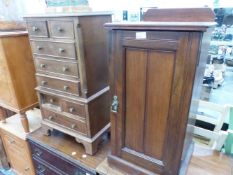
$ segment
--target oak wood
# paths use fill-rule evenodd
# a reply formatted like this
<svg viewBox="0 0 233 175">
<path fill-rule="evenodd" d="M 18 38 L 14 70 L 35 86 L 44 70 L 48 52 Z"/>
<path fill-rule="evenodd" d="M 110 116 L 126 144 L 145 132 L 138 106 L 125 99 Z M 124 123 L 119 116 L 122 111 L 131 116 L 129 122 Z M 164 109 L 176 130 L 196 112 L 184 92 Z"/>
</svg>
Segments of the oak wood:
<svg viewBox="0 0 233 175">
<path fill-rule="evenodd" d="M 112 140 L 111 153 L 109 160 L 110 165 L 121 168 L 130 174 L 134 174 L 138 171 L 142 174 L 162 174 L 170 175 L 181 174 L 185 172 L 192 149 L 191 134 L 192 130 L 187 130 L 190 133 L 186 135 L 187 124 L 189 116 L 189 112 L 196 70 L 198 65 L 203 31 L 206 31 L 211 23 L 200 24 L 188 22 L 180 22 L 179 17 L 174 14 L 177 20 L 171 17 L 172 22 L 153 22 L 149 23 L 143 22 L 137 24 L 127 23 L 114 23 L 104 25 L 110 30 L 109 34 L 110 46 L 109 52 L 111 68 L 111 95 L 117 95 L 119 103 L 117 113 L 111 113 L 111 124 Z M 170 13 L 166 12 L 165 18 L 169 19 Z M 197 69 L 203 75 L 204 69 Z M 205 12 L 211 16 L 209 9 Z M 155 16 L 154 21 L 160 21 Z M 204 21 L 209 18 L 202 17 Z M 203 42 L 209 43 L 209 39 Z M 179 12 L 170 10 L 177 14 Z M 206 22 L 213 21 L 208 19 Z M 195 88 L 199 88 L 195 84 Z M 199 75 L 198 79 L 202 78 Z"/>
<path fill-rule="evenodd" d="M 35 173 L 31 157 L 31 154 L 29 146 L 27 142 L 17 137 L 1 128 L 0 133 L 1 131 L 1 136 L 3 139 L 3 143 L 5 150 L 6 148 L 6 153 L 12 168 L 17 174 L 34 175 Z"/>
<path fill-rule="evenodd" d="M 16 32 L 11 35 L 9 32 L 7 35 L 2 34 L 0 38 L 0 67 L 1 73 L 0 80 L 1 84 L 0 89 L 0 105 L 3 107 L 18 113 L 24 112 L 29 109 L 34 107 L 37 105 L 38 101 L 34 88 L 36 87 L 36 83 L 34 74 L 35 72 L 35 68 L 33 64 L 32 55 L 30 51 L 30 47 L 28 39 L 27 33 L 23 32 Z M 26 123 L 25 128 L 26 133 L 29 129 Z M 25 117 L 25 121 L 27 120 Z M 25 122 L 21 123 L 24 124 Z"/>
</svg>

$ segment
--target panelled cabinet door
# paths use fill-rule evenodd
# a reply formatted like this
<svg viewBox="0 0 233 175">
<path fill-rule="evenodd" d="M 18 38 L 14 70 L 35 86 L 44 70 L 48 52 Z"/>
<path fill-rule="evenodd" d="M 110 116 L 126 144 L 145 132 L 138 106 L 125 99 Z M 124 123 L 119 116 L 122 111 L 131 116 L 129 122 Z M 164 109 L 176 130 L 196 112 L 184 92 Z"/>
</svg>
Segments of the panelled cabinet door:
<svg viewBox="0 0 233 175">
<path fill-rule="evenodd" d="M 112 43 L 114 50 L 111 58 L 113 73 L 112 91 L 116 97 L 113 101 L 112 112 L 111 117 L 113 133 L 112 138 L 112 154 L 153 172 L 168 173 L 172 165 L 172 159 L 176 154 L 176 149 L 182 149 L 176 147 L 176 132 L 179 132 L 178 128 L 180 120 L 178 115 L 182 93 L 183 76 L 185 73 L 185 60 L 188 47 L 188 34 L 184 32 L 145 32 L 145 38 L 141 39 L 137 39 L 137 31 L 115 31 L 113 34 Z"/>
</svg>

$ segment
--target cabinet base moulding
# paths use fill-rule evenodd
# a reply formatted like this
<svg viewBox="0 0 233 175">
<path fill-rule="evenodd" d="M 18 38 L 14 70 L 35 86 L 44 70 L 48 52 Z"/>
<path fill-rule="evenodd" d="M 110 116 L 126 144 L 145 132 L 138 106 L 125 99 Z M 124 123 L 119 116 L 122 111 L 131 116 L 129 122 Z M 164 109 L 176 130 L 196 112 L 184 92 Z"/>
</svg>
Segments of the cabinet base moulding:
<svg viewBox="0 0 233 175">
<path fill-rule="evenodd" d="M 97 152 L 97 149 L 99 144 L 102 140 L 103 139 L 103 135 L 109 131 L 110 127 L 110 123 L 109 123 L 94 136 L 91 138 L 89 138 L 77 133 L 75 133 L 71 131 L 70 130 L 63 127 L 58 126 L 45 121 L 42 121 L 42 127 L 44 131 L 44 135 L 49 136 L 53 130 L 54 129 L 58 130 L 75 138 L 75 140 L 79 143 L 83 144 L 83 145 L 85 149 L 86 154 L 93 155 Z"/>
</svg>

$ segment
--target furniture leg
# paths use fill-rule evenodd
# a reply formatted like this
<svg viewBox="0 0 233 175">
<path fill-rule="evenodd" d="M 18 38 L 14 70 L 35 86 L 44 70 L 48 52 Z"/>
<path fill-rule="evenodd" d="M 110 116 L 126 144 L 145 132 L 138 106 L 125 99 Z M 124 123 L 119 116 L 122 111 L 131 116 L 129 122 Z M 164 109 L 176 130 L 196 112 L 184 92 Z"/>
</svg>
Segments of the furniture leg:
<svg viewBox="0 0 233 175">
<path fill-rule="evenodd" d="M 7 115 L 6 110 L 2 107 L 0 107 L 0 120 L 4 123 L 6 123 L 6 119 Z"/>
<path fill-rule="evenodd" d="M 20 113 L 20 115 L 21 123 L 24 129 L 25 133 L 29 133 L 29 123 L 27 118 L 26 113 Z"/>
</svg>

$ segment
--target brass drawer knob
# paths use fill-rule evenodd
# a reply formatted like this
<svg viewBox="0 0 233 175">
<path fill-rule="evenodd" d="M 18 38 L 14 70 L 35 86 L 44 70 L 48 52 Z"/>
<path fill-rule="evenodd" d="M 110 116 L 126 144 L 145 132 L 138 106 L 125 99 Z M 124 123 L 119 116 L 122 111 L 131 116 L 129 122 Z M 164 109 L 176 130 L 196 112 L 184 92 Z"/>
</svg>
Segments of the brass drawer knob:
<svg viewBox="0 0 233 175">
<path fill-rule="evenodd" d="M 66 92 L 69 88 L 69 87 L 65 85 L 63 88 Z"/>
<path fill-rule="evenodd" d="M 53 116 L 49 116 L 48 119 L 51 120 L 53 119 Z"/>
<path fill-rule="evenodd" d="M 28 171 L 31 169 L 28 167 L 23 170 Z"/>
<path fill-rule="evenodd" d="M 63 32 L 65 30 L 63 28 L 59 27 L 57 29 L 59 32 Z"/>
<path fill-rule="evenodd" d="M 72 124 L 71 127 L 73 130 L 76 126 L 76 124 Z"/>
<path fill-rule="evenodd" d="M 59 53 L 64 53 L 65 51 L 65 49 L 61 48 L 59 48 Z"/>
<path fill-rule="evenodd" d="M 33 26 L 32 29 L 34 32 L 39 31 L 39 28 L 35 26 Z"/>
<path fill-rule="evenodd" d="M 49 103 L 53 103 L 54 101 L 55 100 L 51 98 L 49 101 L 51 102 Z"/>
<path fill-rule="evenodd" d="M 40 65 L 41 68 L 45 68 L 47 66 L 44 64 L 40 64 Z"/>
<path fill-rule="evenodd" d="M 15 140 L 10 140 L 9 143 L 11 144 L 15 144 L 16 143 Z"/>
<path fill-rule="evenodd" d="M 69 70 L 68 67 L 63 67 L 62 70 L 63 72 L 67 72 Z"/>
<path fill-rule="evenodd" d="M 43 49 L 41 46 L 37 46 L 37 50 L 39 51 Z"/>
<path fill-rule="evenodd" d="M 47 82 L 45 81 L 41 81 L 41 85 L 43 85 L 43 86 L 47 84 Z"/>
<path fill-rule="evenodd" d="M 70 113 L 72 113 L 76 110 L 72 107 L 70 107 L 69 110 Z"/>
</svg>

